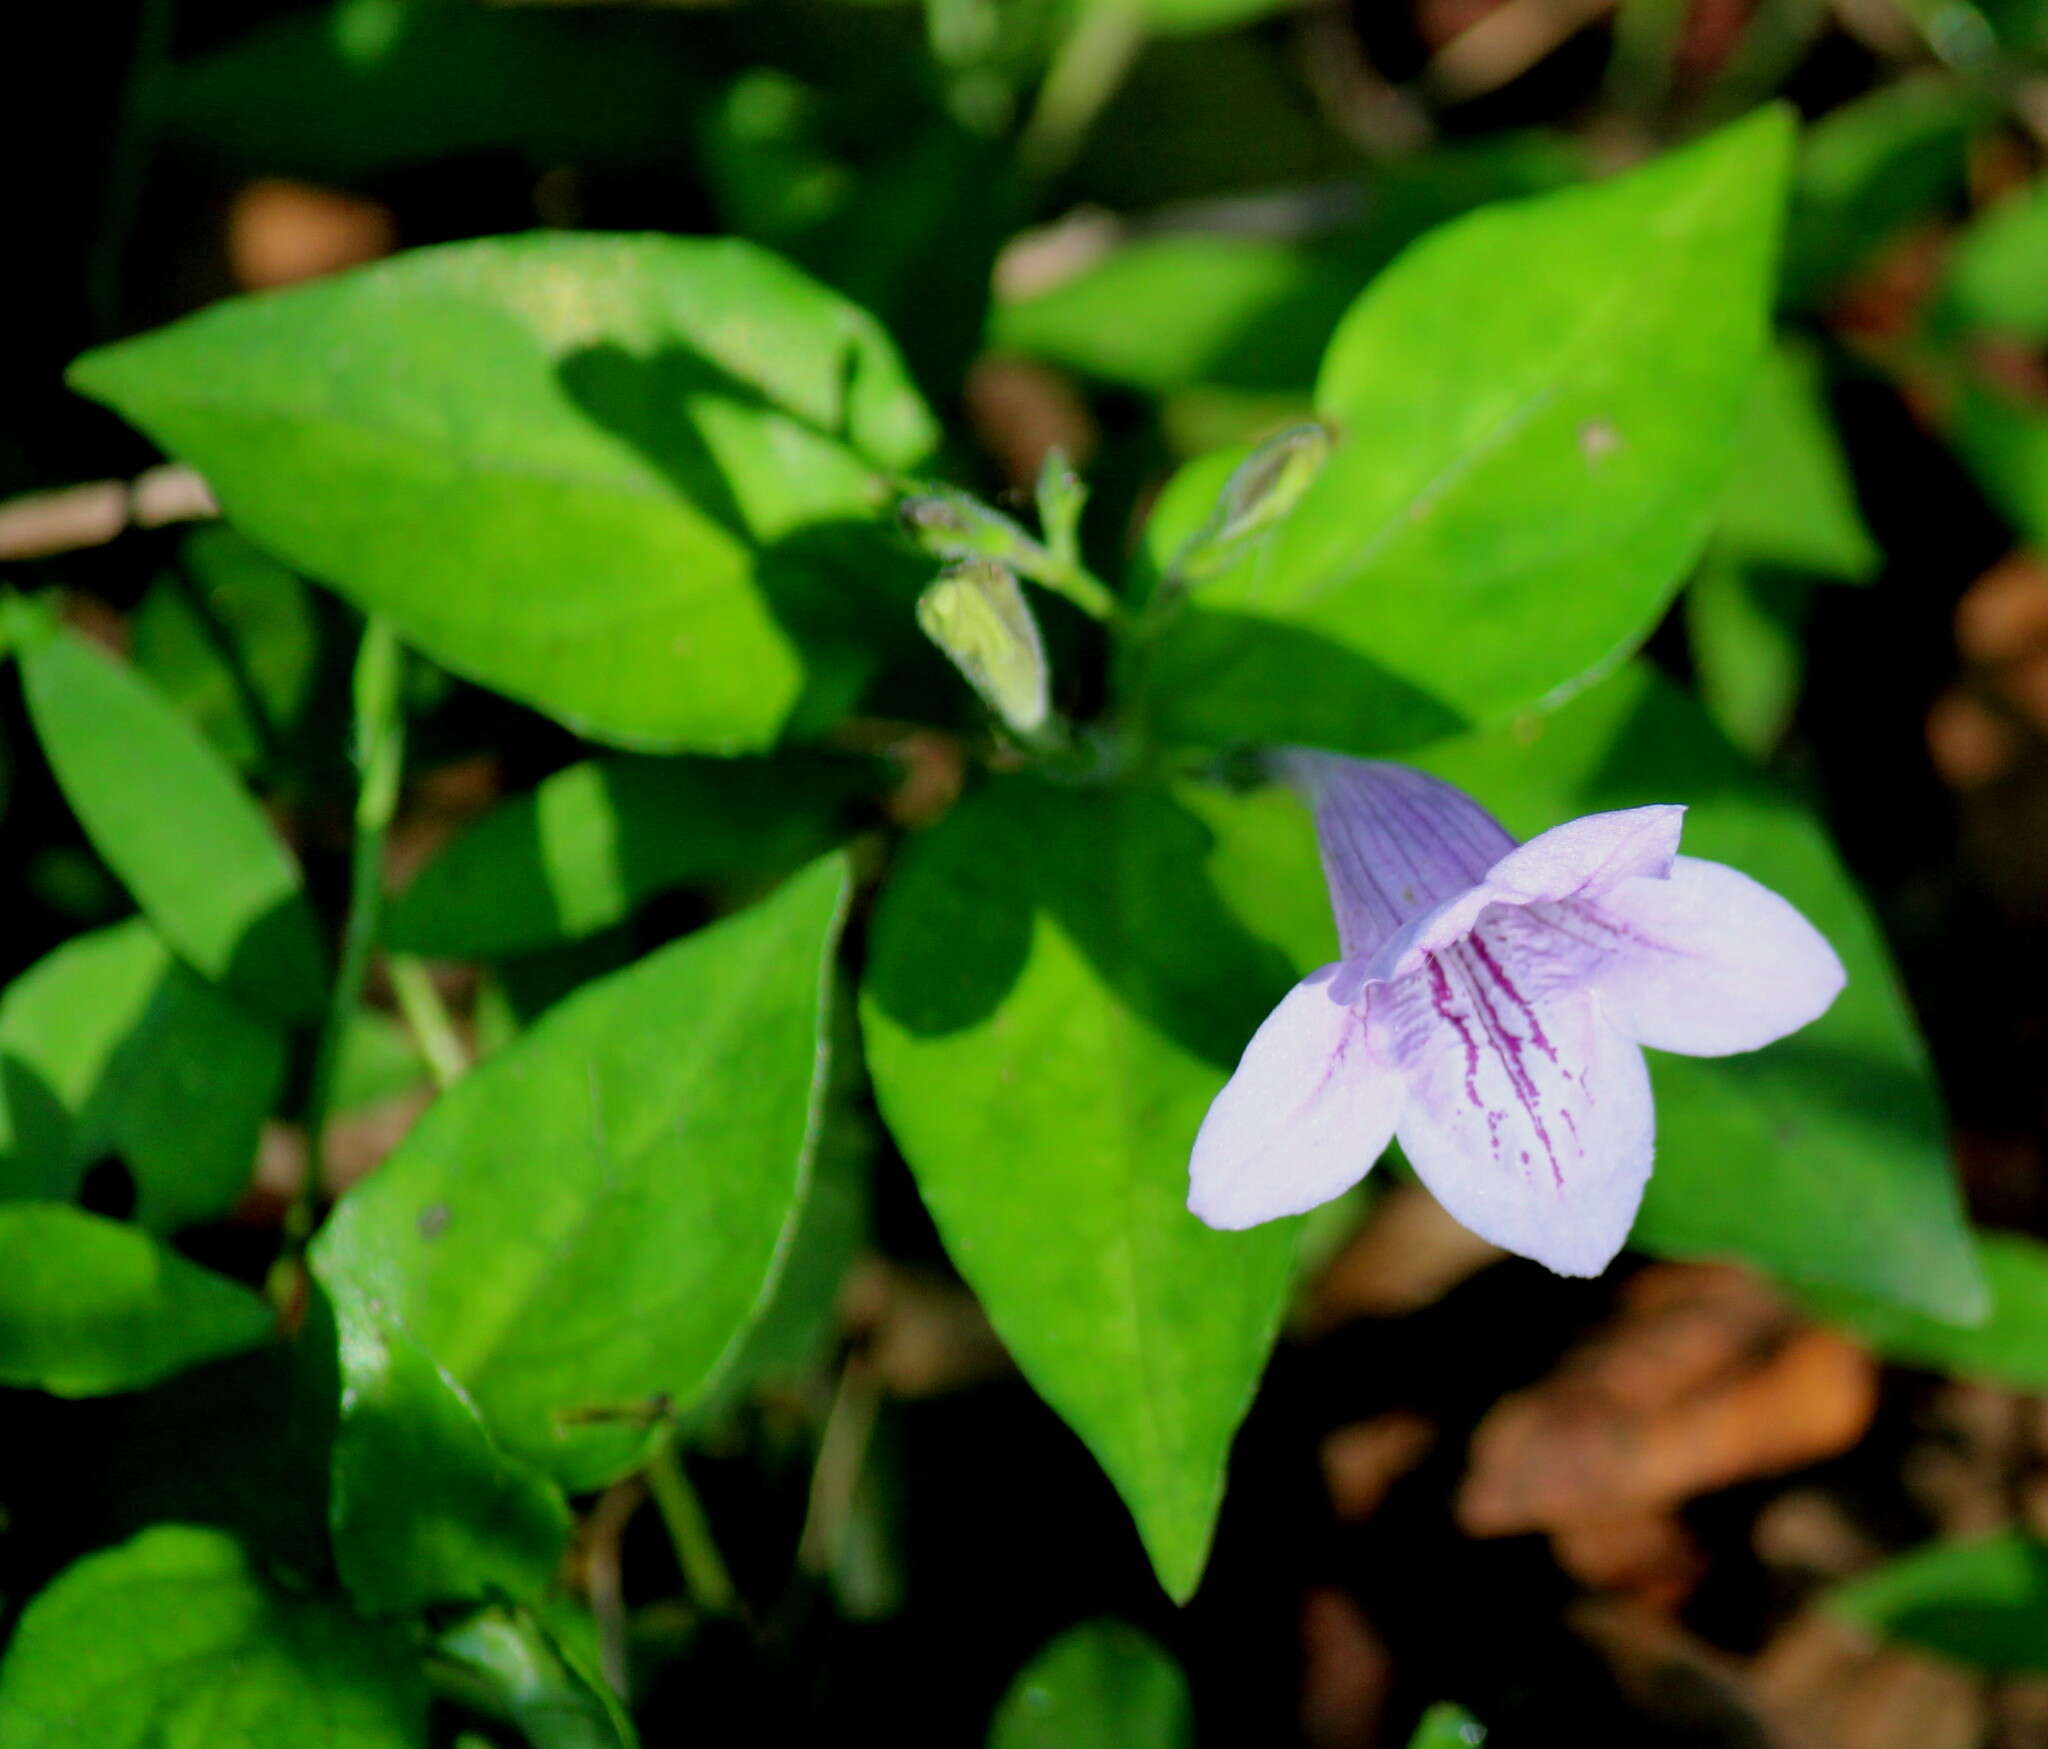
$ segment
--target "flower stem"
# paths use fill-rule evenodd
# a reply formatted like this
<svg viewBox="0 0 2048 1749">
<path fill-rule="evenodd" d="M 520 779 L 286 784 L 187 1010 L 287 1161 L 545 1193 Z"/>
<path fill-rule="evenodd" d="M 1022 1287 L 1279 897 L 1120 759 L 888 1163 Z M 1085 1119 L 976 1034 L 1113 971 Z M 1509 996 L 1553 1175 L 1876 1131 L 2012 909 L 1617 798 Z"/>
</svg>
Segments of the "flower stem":
<svg viewBox="0 0 2048 1749">
<path fill-rule="evenodd" d="M 1056 51 L 1019 144 L 1020 156 L 1028 167 L 1041 174 L 1057 173 L 1072 161 L 1093 122 L 1114 95 L 1145 41 L 1144 11 L 1138 0 L 1099 0 L 1082 11 L 1079 20 Z"/>
<path fill-rule="evenodd" d="M 396 807 L 403 764 L 403 721 L 399 697 L 404 651 L 389 623 L 374 616 L 365 623 L 353 673 L 354 761 L 358 776 L 348 902 L 336 975 L 316 1054 L 305 1115 L 307 1141 L 305 1174 L 285 1221 L 285 1253 L 273 1278 L 273 1295 L 291 1292 L 296 1266 L 316 1222 L 325 1166 L 325 1135 L 341 1056 L 349 1028 L 355 1019 L 380 922 L 384 841 Z"/>
<path fill-rule="evenodd" d="M 707 1616 L 734 1617 L 741 1613 L 739 1595 L 713 1535 L 709 1520 L 682 1464 L 674 1423 L 669 1423 L 655 1441 L 644 1468 L 645 1477 L 667 1531 L 690 1597 Z"/>
<path fill-rule="evenodd" d="M 387 954 L 386 969 L 399 1010 L 425 1062 L 437 1091 L 445 1091 L 468 1070 L 468 1055 L 448 1011 L 423 962 L 413 955 Z"/>
</svg>

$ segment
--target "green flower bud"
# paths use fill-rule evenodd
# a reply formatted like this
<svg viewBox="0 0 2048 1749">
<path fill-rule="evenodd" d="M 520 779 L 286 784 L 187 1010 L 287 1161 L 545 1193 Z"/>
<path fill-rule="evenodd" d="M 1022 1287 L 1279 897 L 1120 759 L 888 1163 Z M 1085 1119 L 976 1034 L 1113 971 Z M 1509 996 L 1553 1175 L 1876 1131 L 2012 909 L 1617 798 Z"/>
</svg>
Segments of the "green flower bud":
<svg viewBox="0 0 2048 1749">
<path fill-rule="evenodd" d="M 998 563 L 979 561 L 959 565 L 940 576 L 920 596 L 916 609 L 919 627 L 949 658 L 991 709 L 1017 733 L 1028 736 L 1038 733 L 1048 718 L 1048 667 L 1038 628 L 1014 573 Z"/>
</svg>

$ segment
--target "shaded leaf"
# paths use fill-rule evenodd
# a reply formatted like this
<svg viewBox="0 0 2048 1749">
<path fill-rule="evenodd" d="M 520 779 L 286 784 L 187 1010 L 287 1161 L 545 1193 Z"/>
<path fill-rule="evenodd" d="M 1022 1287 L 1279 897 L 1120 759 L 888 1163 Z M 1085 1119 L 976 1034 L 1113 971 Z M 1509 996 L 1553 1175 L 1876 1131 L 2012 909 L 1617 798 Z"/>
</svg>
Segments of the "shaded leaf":
<svg viewBox="0 0 2048 1749">
<path fill-rule="evenodd" d="M 226 1212 L 246 1188 L 253 1170 L 262 1122 L 275 1107 L 284 1075 L 284 1043 L 276 1031 L 177 961 L 147 921 L 135 919 L 70 940 L 21 975 L 0 998 L 0 1197 L 69 1200 L 87 1168 L 106 1153 L 118 1154 L 129 1167 L 136 1189 L 136 1219 L 161 1231 Z"/>
<path fill-rule="evenodd" d="M 623 757 L 583 762 L 547 777 L 533 792 L 501 804 L 434 859 L 389 910 L 385 943 L 399 951 L 442 957 L 491 959 L 590 935 L 624 920 L 646 899 L 666 889 L 741 874 L 768 874 L 800 864 L 829 846 L 843 805 L 870 781 L 867 768 L 853 761 L 816 759 L 661 760 Z"/>
<path fill-rule="evenodd" d="M 1195 1741 L 1193 1705 L 1187 1682 L 1173 1658 L 1144 1633 L 1119 1620 L 1102 1619 L 1072 1627 L 1042 1649 L 1016 1678 L 997 1710 L 988 1739 L 989 1749 L 1190 1749 Z"/>
<path fill-rule="evenodd" d="M 1882 1634 L 1983 1669 L 2009 1673 L 2048 1672 L 2048 1546 L 2017 1530 L 1971 1540 L 1935 1543 L 1913 1551 L 1834 1590 L 1827 1600 L 1832 1610 Z"/>
<path fill-rule="evenodd" d="M 31 639 L 19 656 L 29 714 L 53 772 L 95 847 L 170 945 L 205 977 L 229 984 L 274 1013 L 300 1019 L 317 1010 L 324 976 L 319 936 L 296 866 L 263 815 L 221 758 L 143 677 L 66 630 Z"/>
<path fill-rule="evenodd" d="M 1160 790 L 1067 791 L 1019 778 L 990 785 L 909 846 L 876 914 L 861 1010 L 877 1098 L 953 1258 L 1032 1385 L 1087 1443 L 1130 1507 L 1163 1585 L 1177 1599 L 1193 1592 L 1206 1558 L 1230 1443 L 1265 1363 L 1288 1283 L 1293 1222 L 1245 1235 L 1212 1233 L 1186 1211 L 1187 1157 L 1198 1123 L 1246 1039 L 1289 982 L 1287 959 L 1227 911 L 1203 874 L 1213 841 L 1203 825 Z"/>
<path fill-rule="evenodd" d="M 69 1398 L 135 1390 L 194 1364 L 257 1346 L 273 1333 L 274 1313 L 261 1298 L 233 1281 L 193 1264 L 137 1228 L 63 1205 L 23 1203 L 0 1206 L 0 1382 L 36 1388 Z"/>
<path fill-rule="evenodd" d="M 435 1603 L 539 1595 L 552 1577 L 568 1538 L 567 1503 L 546 1478 L 500 1451 L 467 1394 L 379 1304 L 364 1301 L 349 1282 L 322 1279 L 332 1292 L 339 1334 L 342 1396 L 340 1425 L 334 1446 L 331 1515 L 336 1559 L 344 1582 L 360 1608 L 375 1613 L 410 1611 Z"/>
<path fill-rule="evenodd" d="M 1985 1380 L 2028 1391 L 2048 1391 L 2048 1246 L 2029 1236 L 2010 1233 L 1980 1233 L 1976 1255 L 1989 1293 L 1990 1309 L 1982 1324 L 1960 1326 L 1897 1304 L 1874 1301 L 1858 1295 L 1807 1288 L 1802 1296 L 1821 1314 L 1855 1332 L 1888 1357 L 1963 1378 Z"/>
<path fill-rule="evenodd" d="M 198 1749 L 278 1749 L 414 1749 L 425 1740 L 426 1691 L 401 1637 L 362 1624 L 331 1598 L 286 1593 L 258 1577 L 233 1539 L 216 1530 L 162 1525 L 72 1565 L 28 1605 L 0 1673 L 0 1749 Z"/>
</svg>

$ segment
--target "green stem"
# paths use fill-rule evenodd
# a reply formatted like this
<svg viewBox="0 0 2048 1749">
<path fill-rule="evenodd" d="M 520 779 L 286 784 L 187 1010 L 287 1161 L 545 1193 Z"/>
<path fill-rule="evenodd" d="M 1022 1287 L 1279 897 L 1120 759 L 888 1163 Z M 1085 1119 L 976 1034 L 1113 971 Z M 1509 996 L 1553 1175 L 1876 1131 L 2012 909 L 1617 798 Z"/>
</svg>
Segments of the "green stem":
<svg viewBox="0 0 2048 1749">
<path fill-rule="evenodd" d="M 412 955 L 387 954 L 386 969 L 397 1005 L 427 1065 L 437 1091 L 445 1091 L 466 1072 L 469 1058 L 451 1017 L 423 962 Z"/>
<path fill-rule="evenodd" d="M 1057 49 L 1019 144 L 1020 157 L 1029 168 L 1041 174 L 1056 173 L 1072 161 L 1092 123 L 1113 96 L 1146 39 L 1141 0 L 1089 0 L 1078 23 Z"/>
<path fill-rule="evenodd" d="M 326 1129 L 343 1046 L 359 1007 L 368 966 L 380 925 L 384 840 L 395 811 L 403 765 L 403 719 L 399 704 L 404 652 L 388 622 L 372 616 L 365 625 L 353 673 L 354 761 L 358 774 L 348 903 L 335 982 L 317 1049 L 305 1116 L 307 1140 L 305 1176 L 285 1222 L 286 1261 L 295 1264 L 315 1225 L 324 1175 Z"/>
<path fill-rule="evenodd" d="M 739 1595 L 714 1538 L 709 1520 L 684 1468 L 674 1425 L 670 1423 L 656 1440 L 645 1465 L 646 1482 L 661 1515 L 692 1601 L 707 1615 L 730 1618 L 741 1613 Z"/>
</svg>

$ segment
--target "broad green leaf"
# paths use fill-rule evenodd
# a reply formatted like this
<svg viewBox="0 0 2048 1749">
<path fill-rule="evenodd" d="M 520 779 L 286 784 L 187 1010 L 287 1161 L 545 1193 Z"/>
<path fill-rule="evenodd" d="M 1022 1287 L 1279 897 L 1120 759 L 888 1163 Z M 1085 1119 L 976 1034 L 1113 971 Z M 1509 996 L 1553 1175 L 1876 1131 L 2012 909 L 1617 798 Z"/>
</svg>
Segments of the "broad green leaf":
<svg viewBox="0 0 2048 1749">
<path fill-rule="evenodd" d="M 989 1749 L 1190 1749 L 1195 1741 L 1193 1705 L 1187 1682 L 1173 1658 L 1148 1636 L 1124 1622 L 1106 1618 L 1072 1627 L 1042 1649 L 1016 1678 L 997 1710 L 987 1741 Z"/>
<path fill-rule="evenodd" d="M 131 661 L 230 761 L 245 769 L 272 759 L 297 734 L 313 693 L 320 638 L 311 592 L 295 575 L 222 524 L 197 529 L 185 539 L 177 572 L 158 578 L 131 621 Z"/>
<path fill-rule="evenodd" d="M 1980 1316 L 1985 1295 L 1952 1176 L 1939 1093 L 1879 933 L 1819 825 L 1725 746 L 1690 700 L 1640 666 L 1627 670 L 1531 728 L 1434 748 L 1419 762 L 1471 792 L 1523 838 L 1581 813 L 1658 802 L 1686 803 L 1685 853 L 1732 864 L 1793 902 L 1833 944 L 1849 973 L 1847 987 L 1822 1020 L 1761 1052 L 1711 1060 L 1648 1052 L 1657 1102 L 1658 1160 L 1633 1243 L 1666 1255 L 1739 1257 L 1791 1282 L 1839 1287 L 1950 1319 Z"/>
<path fill-rule="evenodd" d="M 188 1261 L 140 1229 L 60 1204 L 19 1203 L 0 1206 L 0 1382 L 39 1389 L 64 1397 L 95 1396 L 141 1388 L 191 1365 L 256 1346 L 271 1334 L 274 1314 L 261 1298 L 234 1282 Z"/>
<path fill-rule="evenodd" d="M 1949 314 L 1964 327 L 1988 330 L 2035 342 L 2048 337 L 2048 211 L 2048 182 L 2039 184 L 1993 208 L 1968 228 L 1950 264 L 1945 294 Z"/>
<path fill-rule="evenodd" d="M 445 1602 L 539 1595 L 553 1576 L 569 1534 L 567 1503 L 547 1479 L 499 1449 L 467 1394 L 380 1304 L 365 1301 L 351 1282 L 324 1278 L 338 1319 L 342 1418 L 334 1446 L 330 1510 L 337 1566 L 356 1604 L 372 1613 L 403 1612 Z"/>
<path fill-rule="evenodd" d="M 1716 513 L 1762 351 L 1789 141 L 1788 118 L 1774 109 L 1614 181 L 1486 209 L 1435 231 L 1378 278 L 1345 318 L 1322 363 L 1316 406 L 1343 439 L 1295 511 L 1257 551 L 1205 584 L 1153 653 L 1154 710 L 1170 733 L 1190 741 L 1299 740 L 1357 752 L 1388 749 L 1503 719 L 1549 701 L 1620 658 L 1647 634 L 1699 552 Z"/>
<path fill-rule="evenodd" d="M 1179 1600 L 1193 1593 L 1205 1561 L 1231 1441 L 1264 1366 L 1287 1288 L 1294 1224 L 1229 1235 L 1211 1232 L 1185 1210 L 1188 1152 L 1202 1116 L 1254 1028 L 1291 980 L 1288 959 L 1229 912 L 1208 877 L 1213 833 L 1161 790 L 1072 791 L 1017 777 L 990 785 L 909 846 L 875 916 L 862 1012 L 877 1099 L 950 1253 L 1032 1385 L 1087 1444 L 1129 1505 L 1165 1590 Z M 1238 826 L 1220 801 L 1209 820 Z"/>
<path fill-rule="evenodd" d="M 284 1591 L 258 1576 L 234 1540 L 218 1530 L 167 1524 L 76 1562 L 29 1603 L 0 1671 L 0 1749 L 280 1749 L 420 1749 L 426 1742 L 426 1692 L 402 1636 L 363 1624 L 331 1597 Z"/>
<path fill-rule="evenodd" d="M 1702 702 L 1724 735 L 1753 758 L 1764 759 L 1776 748 L 1794 717 L 1805 670 L 1803 634 L 1815 587 L 1810 580 L 1744 564 L 1723 548 L 1714 550 L 1690 585 L 1685 598 L 1686 623 Z"/>
<path fill-rule="evenodd" d="M 385 943 L 396 950 L 439 957 L 491 959 L 587 936 L 625 920 L 646 899 L 669 888 L 741 874 L 766 874 L 797 865 L 827 848 L 843 805 L 868 782 L 867 769 L 854 761 L 815 759 L 662 760 L 620 757 L 579 763 L 546 778 L 532 793 L 503 803 L 436 857 L 393 905 L 385 926 Z"/>
<path fill-rule="evenodd" d="M 1997 116 L 1996 104 L 1986 92 L 1936 73 L 1883 83 L 1867 96 L 1835 109 L 1808 130 L 1801 143 L 1786 245 L 1785 291 L 1792 301 L 1813 302 L 1867 263 L 1872 255 L 1916 219 L 1940 215 L 1965 189 L 1970 139 Z"/>
<path fill-rule="evenodd" d="M 0 999 L 0 1198 L 65 1200 L 75 1195 L 84 1170 L 109 1152 L 126 1162 L 135 1184 L 137 1221 L 164 1231 L 227 1211 L 248 1185 L 263 1121 L 275 1107 L 286 1066 L 280 1034 L 175 959 L 146 920 L 139 918 L 69 940 L 18 978 Z"/>
<path fill-rule="evenodd" d="M 1863 521 L 1827 405 L 1818 358 L 1806 347 L 1783 343 L 1770 356 L 1757 381 L 1737 451 L 1737 460 L 1723 499 L 1717 538 L 1743 560 L 1848 583 L 1868 581 L 1883 558 Z"/>
<path fill-rule="evenodd" d="M 200 973 L 231 985 L 273 1013 L 297 1019 L 317 1010 L 323 979 L 321 946 L 296 866 L 260 811 L 222 759 L 141 675 L 66 630 L 32 639 L 19 656 L 30 719 L 58 781 L 95 847 L 170 945 Z"/>
<path fill-rule="evenodd" d="M 2007 1673 L 2048 1673 L 2048 1546 L 2018 1530 L 1985 1537 L 1926 1545 L 1832 1591 L 1827 1603 L 1834 1611 L 1885 1636 L 1930 1650 L 1978 1668 Z"/>
<path fill-rule="evenodd" d="M 908 613 L 901 556 L 879 521 L 891 477 L 922 462 L 934 441 L 930 420 L 879 327 L 778 258 L 738 241 L 554 233 L 435 247 L 273 296 L 236 300 L 78 360 L 71 378 L 205 474 L 234 522 L 264 547 L 378 614 L 444 667 L 544 709 L 579 730 L 631 746 L 756 749 L 842 710 L 867 674 L 877 640 Z"/>
<path fill-rule="evenodd" d="M 347 1195 L 314 1246 L 315 1269 L 333 1292 L 372 1301 L 469 1395 L 503 1449 L 573 1489 L 599 1486 L 632 1465 L 662 1404 L 685 1412 L 715 1384 L 776 1284 L 807 1189 L 825 1069 L 823 1006 L 849 876 L 837 856 L 814 864 L 760 904 L 582 988 L 445 1093 L 375 1176 Z"/>
<path fill-rule="evenodd" d="M 1816 1311 L 1862 1336 L 1886 1356 L 1963 1378 L 1980 1379 L 2027 1391 L 2048 1391 L 2048 1248 L 2032 1237 L 2010 1233 L 1980 1233 L 1976 1255 L 1991 1299 L 1989 1314 L 1979 1326 L 1958 1326 L 1899 1305 L 1870 1300 L 1858 1295 L 1807 1288 L 1802 1295 Z"/>
<path fill-rule="evenodd" d="M 1425 1714 L 1409 1744 L 1409 1749 L 1473 1749 L 1487 1741 L 1487 1731 L 1462 1707 L 1446 1702 L 1432 1706 Z"/>
</svg>

